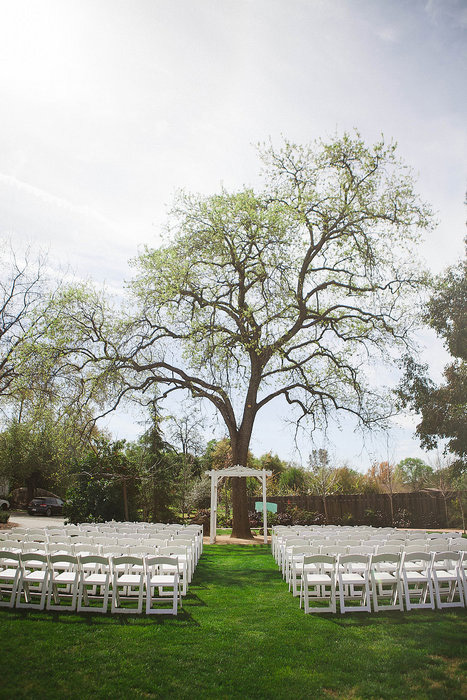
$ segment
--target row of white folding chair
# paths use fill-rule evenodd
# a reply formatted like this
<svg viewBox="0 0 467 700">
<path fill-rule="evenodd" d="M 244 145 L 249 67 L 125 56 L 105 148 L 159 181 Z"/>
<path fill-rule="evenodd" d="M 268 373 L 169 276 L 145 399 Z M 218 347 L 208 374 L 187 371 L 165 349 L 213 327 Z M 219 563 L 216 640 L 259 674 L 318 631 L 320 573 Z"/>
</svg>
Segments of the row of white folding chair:
<svg viewBox="0 0 467 700">
<path fill-rule="evenodd" d="M 416 547 L 430 551 L 463 550 L 467 543 L 464 538 L 457 539 L 454 546 L 452 546 L 453 539 L 434 538 L 434 539 L 425 538 L 402 540 L 404 539 L 389 539 L 385 540 L 377 538 L 363 539 L 362 540 L 341 538 L 340 540 L 314 538 L 310 539 L 302 536 L 298 537 L 291 535 L 284 535 L 277 537 L 276 543 L 275 557 L 284 574 L 286 570 L 286 564 L 284 560 L 284 554 L 287 548 L 292 545 L 301 542 L 306 543 L 312 546 L 327 546 L 331 544 L 350 547 L 355 546 L 383 546 L 388 545 L 397 546 L 402 550 L 408 547 Z"/>
<path fill-rule="evenodd" d="M 305 556 L 300 586 L 300 607 L 304 603 L 305 612 L 336 612 L 337 595 L 340 603 L 340 612 L 371 611 L 371 598 L 374 610 L 403 610 L 405 604 L 406 609 L 421 608 L 448 607 L 464 607 L 467 603 L 467 580 L 461 554 L 451 552 L 433 553 L 419 552 L 407 554 L 377 554 L 372 556 L 344 555 L 337 557 L 322 554 Z M 328 603 L 327 605 L 311 606 L 310 602 Z"/>
<path fill-rule="evenodd" d="M 21 540 L 4 540 L 0 541 L 0 545 L 3 549 L 6 546 L 16 547 L 21 550 L 47 548 L 53 546 L 57 546 L 64 549 L 68 547 L 72 549 L 83 546 L 96 547 L 108 546 L 125 548 L 126 547 L 143 545 L 149 548 L 155 548 L 167 545 L 167 540 L 144 540 L 124 538 L 115 539 L 109 538 L 89 538 L 79 537 L 67 539 L 64 538 L 44 540 L 39 539 Z"/>
<path fill-rule="evenodd" d="M 300 556 L 300 553 L 304 548 L 313 550 L 313 553 L 328 554 L 332 555 L 356 553 L 357 554 L 373 554 L 379 551 L 380 547 L 385 546 L 371 541 L 354 544 L 355 540 L 336 544 L 331 541 L 326 541 L 318 543 L 299 542 L 295 540 L 285 542 L 285 547 L 283 551 L 281 562 L 283 576 L 290 584 L 291 568 L 291 563 L 294 557 Z"/>
<path fill-rule="evenodd" d="M 305 556 L 323 554 L 321 555 L 338 556 L 350 554 L 357 555 L 371 555 L 376 554 L 378 550 L 378 546 L 343 546 L 333 545 L 315 546 L 311 545 L 305 546 L 295 545 L 286 552 L 286 573 L 285 578 L 289 586 L 289 591 L 292 590 L 294 596 L 298 595 L 298 583 L 300 579 L 303 567 L 303 560 Z"/>
<path fill-rule="evenodd" d="M 148 545 L 147 541 L 139 545 L 123 545 L 116 543 L 110 545 L 82 542 L 71 545 L 33 542 L 25 543 L 11 541 L 0 542 L 0 550 L 8 550 L 20 554 L 29 554 L 54 555 L 58 554 L 82 556 L 94 555 L 113 556 L 133 555 L 137 556 L 162 555 L 173 555 L 179 557 L 181 572 L 181 582 L 184 596 L 186 594 L 188 585 L 191 581 L 195 566 L 192 549 L 189 542 L 181 541 L 174 541 L 168 544 Z"/>
<path fill-rule="evenodd" d="M 65 546 L 81 547 L 84 543 L 90 547 L 97 545 L 101 547 L 128 547 L 132 548 L 142 546 L 153 548 L 155 551 L 161 547 L 165 547 L 172 542 L 177 543 L 181 546 L 186 546 L 190 555 L 189 570 L 190 579 L 199 559 L 201 552 L 201 545 L 200 538 L 187 531 L 185 534 L 173 535 L 173 539 L 164 538 L 136 537 L 130 538 L 128 537 L 98 536 L 88 533 L 76 537 L 58 536 L 52 536 L 46 537 L 42 535 L 33 535 L 24 540 L 32 545 L 36 545 L 36 549 L 40 550 L 40 545 L 55 544 L 61 544 Z M 24 549 L 24 541 L 23 541 L 21 549 Z"/>
<path fill-rule="evenodd" d="M 322 537 L 336 537 L 337 539 L 345 537 L 367 539 L 372 537 L 386 539 L 419 539 L 423 537 L 430 539 L 441 538 L 446 539 L 450 537 L 459 537 L 463 534 L 458 531 L 436 532 L 432 532 L 425 530 L 411 531 L 392 528 L 375 528 L 360 526 L 354 526 L 346 528 L 341 528 L 330 526 L 317 527 L 283 526 L 276 526 L 273 530 L 273 537 L 287 534 L 300 536 L 309 534 L 313 536 Z"/>
<path fill-rule="evenodd" d="M 358 536 L 335 537 L 311 536 L 303 534 L 299 535 L 287 532 L 276 535 L 273 553 L 277 561 L 281 559 L 281 549 L 285 543 L 291 540 L 305 541 L 309 544 L 315 546 L 327 544 L 333 544 L 340 545 L 345 544 L 349 546 L 357 546 L 367 542 L 375 544 L 383 544 L 386 540 L 383 538 L 366 537 L 362 535 Z"/>
<path fill-rule="evenodd" d="M 195 547 L 195 557 L 197 562 L 202 552 L 202 530 L 198 525 L 193 528 L 189 527 L 183 528 L 177 527 L 177 532 L 173 529 L 166 529 L 161 531 L 157 534 L 148 531 L 142 532 L 135 531 L 132 535 L 124 535 L 119 532 L 113 533 L 88 532 L 87 536 L 95 539 L 98 543 L 102 543 L 101 539 L 106 537 L 114 539 L 116 536 L 118 540 L 123 539 L 145 540 L 148 539 L 152 541 L 159 540 L 169 542 L 173 540 L 180 539 L 184 540 L 191 539 Z"/>
<path fill-rule="evenodd" d="M 303 570 L 303 562 L 305 557 L 309 555 L 321 555 L 338 556 L 347 555 L 387 556 L 392 555 L 402 557 L 408 557 L 421 551 L 425 553 L 435 561 L 435 557 L 441 552 L 437 549 L 430 551 L 419 550 L 415 547 L 408 547 L 402 551 L 397 547 L 388 545 L 381 547 L 377 547 L 373 550 L 366 546 L 346 548 L 329 547 L 295 546 L 291 548 L 288 564 L 286 580 L 289 586 L 289 591 L 292 590 L 294 596 L 298 595 L 298 586 Z M 467 552 L 454 553 L 459 555 L 459 561 L 464 568 L 467 568 Z M 441 550 L 442 553 L 449 550 Z"/>
<path fill-rule="evenodd" d="M 179 565 L 177 558 L 165 556 L 145 557 L 126 556 L 109 558 L 97 555 L 82 557 L 60 554 L 49 556 L 37 553 L 24 555 L 9 552 L 0 554 L 0 606 L 57 610 L 107 612 L 109 596 L 111 597 L 111 612 L 142 613 L 144 592 L 146 596 L 146 614 L 177 613 L 181 600 Z M 172 605 L 168 608 L 156 608 L 153 604 L 172 599 Z M 137 603 L 136 608 L 132 605 L 126 607 L 122 605 L 125 601 Z"/>
</svg>

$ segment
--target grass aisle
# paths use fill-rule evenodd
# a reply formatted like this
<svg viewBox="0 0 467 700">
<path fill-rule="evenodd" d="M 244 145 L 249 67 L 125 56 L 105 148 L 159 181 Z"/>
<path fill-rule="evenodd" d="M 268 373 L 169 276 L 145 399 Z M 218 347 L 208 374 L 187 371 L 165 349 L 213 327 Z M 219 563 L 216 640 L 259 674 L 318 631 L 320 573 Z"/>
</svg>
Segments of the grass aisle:
<svg viewBox="0 0 467 700">
<path fill-rule="evenodd" d="M 434 698 L 456 700 L 464 697 L 466 616 L 465 610 L 430 612 L 305 616 L 289 593 L 266 546 L 206 546 L 179 618 L 76 615 L 0 610 L 0 698 L 162 698 L 166 699 L 229 698 Z"/>
</svg>

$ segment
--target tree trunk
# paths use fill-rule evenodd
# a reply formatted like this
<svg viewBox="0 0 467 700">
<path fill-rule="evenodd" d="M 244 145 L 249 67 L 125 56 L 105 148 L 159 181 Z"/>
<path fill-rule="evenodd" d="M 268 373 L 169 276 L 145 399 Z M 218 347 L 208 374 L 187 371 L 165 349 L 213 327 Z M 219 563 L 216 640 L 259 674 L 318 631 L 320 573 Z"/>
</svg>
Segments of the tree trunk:
<svg viewBox="0 0 467 700">
<path fill-rule="evenodd" d="M 248 503 L 246 485 L 246 478 L 242 477 L 231 477 L 232 491 L 232 502 L 233 520 L 231 537 L 236 538 L 249 539 L 253 539 L 249 523 L 248 510 Z M 252 422 L 248 430 L 243 425 L 235 435 L 231 435 L 231 444 L 233 465 L 247 466 L 248 452 L 251 435 Z"/>
<path fill-rule="evenodd" d="M 127 484 L 126 479 L 123 479 L 122 483 L 123 489 L 123 493 L 124 515 L 125 519 L 128 523 L 129 519 L 128 501 L 127 490 Z"/>
<path fill-rule="evenodd" d="M 248 514 L 248 505 L 246 487 L 246 478 L 242 477 L 234 477 L 231 479 L 232 487 L 232 500 L 233 518 L 232 533 L 230 537 L 246 539 L 254 539 L 250 529 Z"/>
<path fill-rule="evenodd" d="M 327 508 L 327 504 L 326 495 L 323 495 L 322 499 L 323 503 L 324 510 L 325 520 L 326 525 L 329 524 Z"/>
<path fill-rule="evenodd" d="M 391 491 L 390 493 L 388 493 L 390 504 L 391 523 L 392 527 L 394 524 L 394 518 L 393 499 L 393 495 Z"/>
</svg>

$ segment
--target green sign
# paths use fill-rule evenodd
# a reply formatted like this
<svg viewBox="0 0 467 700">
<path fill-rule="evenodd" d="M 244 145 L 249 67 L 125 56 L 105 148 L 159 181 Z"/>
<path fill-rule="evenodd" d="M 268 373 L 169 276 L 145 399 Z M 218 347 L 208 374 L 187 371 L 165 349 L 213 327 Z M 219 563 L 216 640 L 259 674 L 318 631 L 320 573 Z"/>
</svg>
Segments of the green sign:
<svg viewBox="0 0 467 700">
<path fill-rule="evenodd" d="M 274 513 L 277 513 L 277 505 L 276 503 L 272 503 L 266 502 L 266 510 Z M 261 501 L 257 501 L 259 502 L 255 502 L 255 508 L 256 512 L 263 512 L 263 502 Z"/>
</svg>

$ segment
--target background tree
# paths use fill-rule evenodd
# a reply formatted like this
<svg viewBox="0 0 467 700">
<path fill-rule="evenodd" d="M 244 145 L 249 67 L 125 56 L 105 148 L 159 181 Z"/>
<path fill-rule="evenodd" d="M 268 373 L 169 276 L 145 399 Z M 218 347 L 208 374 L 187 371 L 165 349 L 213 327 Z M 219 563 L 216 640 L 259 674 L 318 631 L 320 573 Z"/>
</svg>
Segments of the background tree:
<svg viewBox="0 0 467 700">
<path fill-rule="evenodd" d="M 357 494 L 366 492 L 367 488 L 365 475 L 345 465 L 335 469 L 335 493 L 350 494 Z"/>
<path fill-rule="evenodd" d="M 396 468 L 396 472 L 395 476 L 396 480 L 410 487 L 412 491 L 417 491 L 428 485 L 433 475 L 433 469 L 419 458 L 412 458 L 408 457 L 400 461 Z"/>
<path fill-rule="evenodd" d="M 100 436 L 93 439 L 87 453 L 74 465 L 74 480 L 66 494 L 66 500 L 64 508 L 64 516 L 73 523 L 90 521 L 101 522 L 113 519 L 118 520 L 125 520 L 136 519 L 137 502 L 136 497 L 137 491 L 135 478 L 131 466 L 131 462 L 125 451 L 125 441 L 119 440 L 113 441 L 106 437 Z"/>
<path fill-rule="evenodd" d="M 328 522 L 327 497 L 338 490 L 338 471 L 331 467 L 329 455 L 327 449 L 314 449 L 309 457 L 309 461 L 308 465 L 309 469 L 308 481 L 311 492 L 319 496 L 322 500 L 326 522 Z"/>
<path fill-rule="evenodd" d="M 173 415 L 168 419 L 169 427 L 169 438 L 178 456 L 178 473 L 176 479 L 176 502 L 184 522 L 190 507 L 190 496 L 194 479 L 200 476 L 201 468 L 201 456 L 204 446 L 200 431 L 205 423 L 194 405 L 187 405 L 179 416 Z"/>
<path fill-rule="evenodd" d="M 282 494 L 288 495 L 292 493 L 305 493 L 307 487 L 306 484 L 306 474 L 303 468 L 295 466 L 290 466 L 281 472 L 279 478 L 279 489 Z"/>
<path fill-rule="evenodd" d="M 396 466 L 387 461 L 376 463 L 371 466 L 368 472 L 368 478 L 373 481 L 378 485 L 382 492 L 388 495 L 390 506 L 391 520 L 391 524 L 394 524 L 394 506 L 393 497 L 397 489 L 398 479 L 397 481 Z"/>
<path fill-rule="evenodd" d="M 445 520 L 444 526 L 448 528 L 450 520 L 449 509 L 450 504 L 454 501 L 459 488 L 464 482 L 462 478 L 464 472 L 459 475 L 458 465 L 453 459 L 448 456 L 441 454 L 437 449 L 433 461 L 432 476 L 429 484 L 426 489 L 429 493 L 434 493 L 434 495 L 440 495 L 443 500 Z M 460 505 L 462 509 L 462 503 Z"/>
<path fill-rule="evenodd" d="M 34 497 L 37 488 L 51 490 L 62 496 L 70 482 L 71 468 L 89 447 L 88 435 L 82 431 L 83 419 L 80 415 L 73 412 L 57 414 L 53 406 L 36 405 L 27 409 L 22 406 L 4 422 L 4 429 L 0 434 L 0 474 L 10 485 L 10 490 L 26 486 L 28 502 Z"/>
<path fill-rule="evenodd" d="M 453 467 L 459 475 L 466 470 L 467 463 L 467 275 L 467 258 L 457 266 L 449 268 L 438 280 L 437 290 L 428 303 L 425 318 L 428 323 L 443 340 L 446 347 L 455 359 L 444 370 L 445 383 L 438 386 L 429 378 L 426 365 L 420 365 L 410 355 L 404 359 L 405 375 L 398 389 L 398 394 L 402 407 L 408 407 L 421 415 L 421 420 L 416 429 L 422 445 L 429 449 L 437 448 L 439 440 L 447 440 L 446 450 L 456 457 Z"/>
<path fill-rule="evenodd" d="M 262 153 L 266 183 L 262 193 L 248 189 L 206 197 L 180 195 L 173 211 L 171 241 L 157 250 L 146 249 L 134 263 L 137 273 L 131 287 L 136 311 L 130 302 L 131 314 L 105 337 L 89 315 L 78 330 L 85 340 L 75 346 L 87 360 L 92 355 L 94 363 L 125 382 L 119 395 L 145 391 L 154 383 L 162 390 L 161 399 L 178 389 L 212 404 L 226 425 L 232 449 L 232 463 L 245 464 L 257 413 L 274 400 L 284 400 L 298 425 L 306 417 L 316 426 L 324 424 L 330 411 L 341 410 L 351 414 L 364 425 L 372 427 L 392 412 L 382 393 L 368 386 L 365 372 L 370 359 L 389 362 L 393 345 L 407 347 L 412 327 L 413 294 L 425 281 L 417 266 L 413 246 L 430 221 L 430 212 L 416 197 L 409 172 L 397 161 L 394 145 L 377 144 L 367 148 L 358 135 L 345 137 L 303 148 L 286 142 L 281 149 L 265 148 Z M 245 481 L 232 479 L 233 536 L 250 537 Z"/>
<path fill-rule="evenodd" d="M 141 495 L 146 502 L 143 509 L 145 519 L 157 522 L 169 522 L 173 520 L 173 514 L 169 507 L 175 498 L 177 467 L 175 449 L 165 440 L 161 426 L 161 418 L 154 403 L 151 408 L 149 426 L 141 438 L 137 441 L 135 458 L 139 465 Z"/>
<path fill-rule="evenodd" d="M 47 293 L 43 272 L 45 260 L 39 256 L 35 262 L 31 262 L 29 251 L 22 259 L 10 248 L 3 246 L 0 255 L 0 398 L 15 396 L 21 376 L 26 373 L 30 376 L 29 363 L 33 361 L 31 350 L 31 344 L 38 341 L 43 332 L 43 322 L 48 310 Z"/>
</svg>

